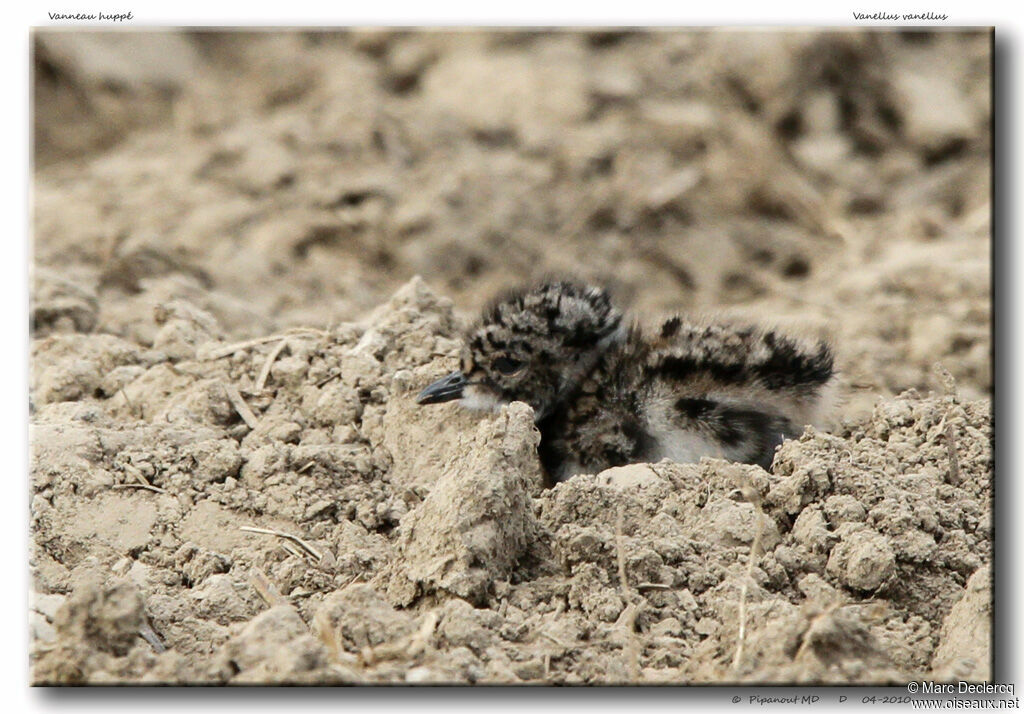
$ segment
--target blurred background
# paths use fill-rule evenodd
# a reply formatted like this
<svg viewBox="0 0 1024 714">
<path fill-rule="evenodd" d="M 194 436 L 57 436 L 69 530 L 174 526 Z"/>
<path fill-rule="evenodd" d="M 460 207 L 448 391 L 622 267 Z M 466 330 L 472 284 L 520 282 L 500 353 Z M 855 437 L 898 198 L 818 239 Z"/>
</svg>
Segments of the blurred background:
<svg viewBox="0 0 1024 714">
<path fill-rule="evenodd" d="M 942 389 L 933 364 L 942 363 L 968 398 L 990 393 L 991 34 L 987 31 L 644 30 L 520 31 L 359 29 L 350 31 L 274 31 L 34 32 L 34 142 L 32 336 L 64 331 L 105 332 L 150 345 L 157 328 L 154 307 L 184 298 L 217 318 L 227 338 L 255 337 L 295 325 L 322 327 L 359 318 L 417 273 L 468 317 L 500 289 L 552 272 L 605 282 L 640 319 L 671 311 L 728 312 L 827 334 L 835 339 L 850 417 L 904 388 Z"/>
</svg>

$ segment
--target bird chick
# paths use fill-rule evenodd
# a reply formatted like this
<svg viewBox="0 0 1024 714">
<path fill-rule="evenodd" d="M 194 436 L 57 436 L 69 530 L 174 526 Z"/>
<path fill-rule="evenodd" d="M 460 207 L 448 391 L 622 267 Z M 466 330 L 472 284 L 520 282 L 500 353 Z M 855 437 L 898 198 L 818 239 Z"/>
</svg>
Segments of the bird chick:
<svg viewBox="0 0 1024 714">
<path fill-rule="evenodd" d="M 785 439 L 798 437 L 805 425 L 819 419 L 835 380 L 832 351 L 826 343 L 805 341 L 754 327 L 687 321 L 678 316 L 667 318 L 652 333 L 626 321 L 602 288 L 561 281 L 515 291 L 493 301 L 467 335 L 459 369 L 425 388 L 417 399 L 421 405 L 457 400 L 467 408 L 493 410 L 514 400 L 531 405 L 541 434 L 540 457 L 551 480 L 560 482 L 581 471 L 595 473 L 612 466 L 668 459 L 686 464 L 708 455 L 770 468 L 776 447 Z"/>
</svg>

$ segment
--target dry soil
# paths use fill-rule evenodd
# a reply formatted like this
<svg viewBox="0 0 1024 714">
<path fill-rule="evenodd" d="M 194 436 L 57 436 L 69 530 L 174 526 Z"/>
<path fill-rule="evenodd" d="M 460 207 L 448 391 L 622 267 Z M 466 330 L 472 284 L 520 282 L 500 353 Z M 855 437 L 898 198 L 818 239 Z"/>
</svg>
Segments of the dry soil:
<svg viewBox="0 0 1024 714">
<path fill-rule="evenodd" d="M 34 37 L 35 145 L 31 327 L 31 662 L 34 683 L 870 683 L 991 677 L 992 451 L 990 293 L 990 36 L 987 32 L 650 31 L 360 31 L 350 32 L 37 32 Z M 632 465 L 542 488 L 532 411 L 520 403 L 488 416 L 414 404 L 415 392 L 456 364 L 461 326 L 497 290 L 546 273 L 569 273 L 607 284 L 640 321 L 671 311 L 740 315 L 830 337 L 842 369 L 841 400 L 830 425 L 782 445 L 771 472 L 721 461 Z"/>
</svg>

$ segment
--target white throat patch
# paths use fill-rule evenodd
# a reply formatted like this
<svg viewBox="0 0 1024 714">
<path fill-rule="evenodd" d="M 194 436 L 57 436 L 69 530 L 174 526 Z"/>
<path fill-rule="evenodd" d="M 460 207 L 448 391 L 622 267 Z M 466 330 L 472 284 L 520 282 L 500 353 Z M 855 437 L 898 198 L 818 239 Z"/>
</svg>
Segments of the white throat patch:
<svg viewBox="0 0 1024 714">
<path fill-rule="evenodd" d="M 492 393 L 486 390 L 481 389 L 475 385 L 469 385 L 463 391 L 459 404 L 465 408 L 476 411 L 497 412 L 502 405 L 501 401 Z"/>
</svg>

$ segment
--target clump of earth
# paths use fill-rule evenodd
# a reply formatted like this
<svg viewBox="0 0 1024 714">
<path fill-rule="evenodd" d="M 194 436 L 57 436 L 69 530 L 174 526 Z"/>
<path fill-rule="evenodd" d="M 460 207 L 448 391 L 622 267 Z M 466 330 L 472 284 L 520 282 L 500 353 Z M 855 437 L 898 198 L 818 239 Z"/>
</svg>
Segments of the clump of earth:
<svg viewBox="0 0 1024 714">
<path fill-rule="evenodd" d="M 911 392 L 878 403 L 872 415 L 828 434 L 811 430 L 780 448 L 772 471 L 720 461 L 631 465 L 577 477 L 543 490 L 532 409 L 519 402 L 483 417 L 450 405 L 427 409 L 415 405 L 415 388 L 454 364 L 459 350 L 451 304 L 415 278 L 361 325 L 286 332 L 269 340 L 224 344 L 213 316 L 180 304 L 160 329 L 182 353 L 178 359 L 107 335 L 53 335 L 36 343 L 33 430 L 33 570 L 36 582 L 34 672 L 39 682 L 165 681 L 242 682 L 524 682 L 893 681 L 946 676 L 988 677 L 984 631 L 990 619 L 991 499 L 991 419 L 989 402 Z M 734 663 L 741 607 L 745 612 L 744 656 Z M 62 376 L 80 375 L 73 394 Z"/>
<path fill-rule="evenodd" d="M 34 683 L 868 683 L 991 678 L 992 427 L 989 319 L 988 33 L 742 32 L 362 32 L 333 33 L 36 33 L 36 153 L 31 360 L 31 663 Z M 417 390 L 455 367 L 466 320 L 496 291 L 547 272 L 568 272 L 609 285 L 641 321 L 669 311 L 727 312 L 831 337 L 842 373 L 841 401 L 830 425 L 782 444 L 771 471 L 717 460 L 629 465 L 543 488 L 532 409 L 518 402 L 488 415 L 414 403 Z"/>
</svg>

